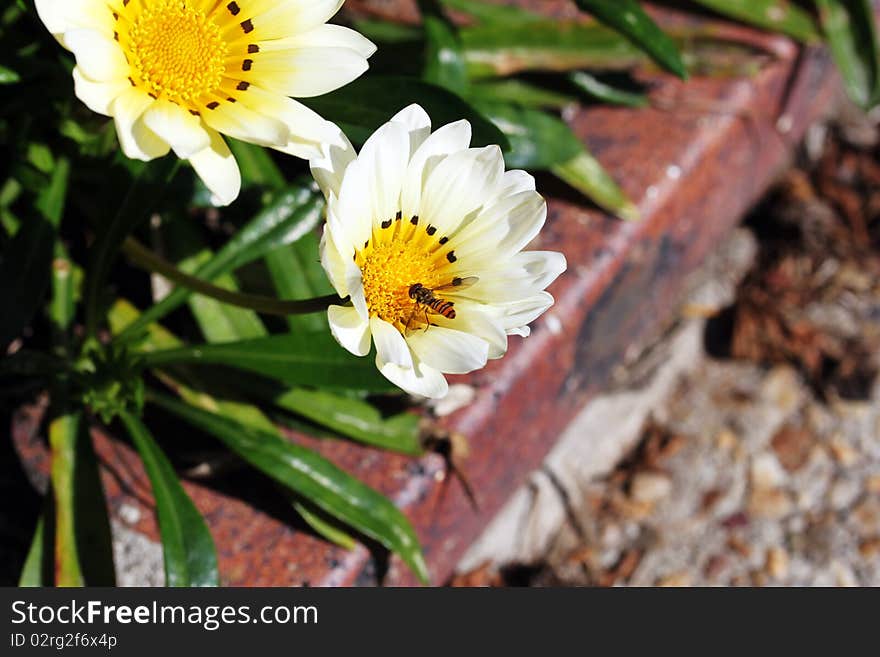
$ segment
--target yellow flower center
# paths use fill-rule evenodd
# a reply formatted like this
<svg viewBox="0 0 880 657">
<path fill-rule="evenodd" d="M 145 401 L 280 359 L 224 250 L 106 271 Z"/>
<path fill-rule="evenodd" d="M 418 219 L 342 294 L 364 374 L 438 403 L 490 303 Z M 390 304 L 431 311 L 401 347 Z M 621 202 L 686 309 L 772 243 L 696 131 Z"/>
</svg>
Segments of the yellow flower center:
<svg viewBox="0 0 880 657">
<path fill-rule="evenodd" d="M 228 49 L 217 24 L 203 12 L 179 0 L 156 0 L 148 5 L 142 4 L 126 35 L 126 54 L 132 70 L 132 83 L 144 87 L 153 97 L 166 99 L 193 109 L 198 99 L 208 96 L 220 86 L 223 77 Z"/>
<path fill-rule="evenodd" d="M 438 307 L 446 298 L 446 290 L 434 291 L 451 285 L 455 275 L 452 265 L 456 260 L 454 252 L 443 246 L 449 241 L 436 233 L 436 229 L 429 225 L 420 230 L 418 216 L 408 220 L 398 219 L 384 222 L 373 229 L 372 238 L 355 255 L 355 262 L 361 268 L 364 292 L 370 317 L 376 316 L 392 324 L 402 333 L 424 327 L 436 311 L 411 296 L 410 291 L 414 285 L 420 284 L 438 300 Z"/>
</svg>

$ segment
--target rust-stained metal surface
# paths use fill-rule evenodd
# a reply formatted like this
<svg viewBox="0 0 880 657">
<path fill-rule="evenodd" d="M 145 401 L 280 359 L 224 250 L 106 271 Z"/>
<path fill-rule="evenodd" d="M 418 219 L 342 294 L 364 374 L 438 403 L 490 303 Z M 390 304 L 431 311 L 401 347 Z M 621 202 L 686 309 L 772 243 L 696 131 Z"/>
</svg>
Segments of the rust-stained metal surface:
<svg viewBox="0 0 880 657">
<path fill-rule="evenodd" d="M 631 345 L 659 328 L 672 314 L 682 280 L 724 236 L 760 195 L 786 161 L 805 128 L 829 106 L 838 84 L 826 55 L 817 49 L 800 53 L 788 40 L 747 30 L 751 41 L 763 43 L 778 57 L 750 79 L 695 79 L 685 84 L 661 74 L 643 78 L 653 86 L 654 108 L 637 110 L 607 107 L 582 108 L 570 120 L 572 127 L 638 205 L 643 217 L 639 223 L 624 223 L 607 216 L 558 183 L 539 179 L 539 187 L 549 200 L 548 224 L 533 248 L 560 250 L 568 257 L 569 269 L 551 288 L 557 304 L 535 324 L 529 339 L 512 338 L 509 355 L 476 374 L 451 378 L 477 387 L 473 403 L 443 420 L 445 428 L 466 435 L 471 451 L 464 468 L 480 507 L 474 511 L 457 479 L 445 476 L 444 459 L 433 454 L 416 461 L 339 441 L 316 440 L 291 433 L 292 438 L 315 448 L 348 471 L 392 498 L 413 522 L 424 547 L 434 583 L 444 583 L 463 552 L 532 468 L 538 466 L 567 422 L 605 385 Z M 395 558 L 387 562 L 364 547 L 348 552 L 326 544 L 302 528 L 293 511 L 269 487 L 222 490 L 187 481 L 184 485 L 208 521 L 218 548 L 224 585 L 301 585 L 412 584 L 412 577 Z M 125 445 L 97 432 L 95 436 L 110 506 L 117 519 L 124 504 L 143 510 L 133 528 L 152 538 L 158 538 L 148 483 L 136 455 Z M 37 415 L 33 409 L 20 412 L 13 427 L 18 450 L 35 466 L 43 456 L 43 441 L 36 435 Z M 406 17 L 410 4 L 370 0 L 356 4 Z M 568 1 L 524 2 L 554 15 L 571 10 Z"/>
</svg>

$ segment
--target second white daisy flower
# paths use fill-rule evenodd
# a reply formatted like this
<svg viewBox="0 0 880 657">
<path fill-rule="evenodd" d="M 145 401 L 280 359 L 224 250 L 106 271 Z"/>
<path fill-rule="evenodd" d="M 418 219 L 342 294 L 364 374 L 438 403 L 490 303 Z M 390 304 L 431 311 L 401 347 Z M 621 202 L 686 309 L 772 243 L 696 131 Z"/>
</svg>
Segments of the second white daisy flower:
<svg viewBox="0 0 880 657">
<path fill-rule="evenodd" d="M 530 175 L 520 170 L 506 171 L 499 147 L 470 148 L 471 128 L 467 120 L 449 124 L 431 133 L 430 119 L 421 107 L 413 105 L 400 112 L 368 139 L 358 155 L 350 145 L 324 147 L 322 157 L 311 161 L 312 172 L 328 199 L 328 216 L 321 248 L 322 263 L 339 296 L 351 298 L 351 306 L 331 306 L 328 312 L 332 333 L 347 350 L 363 357 L 375 343 L 377 368 L 391 381 L 408 392 L 438 399 L 449 390 L 443 373 L 465 373 L 484 367 L 488 359 L 501 357 L 507 350 L 508 335 L 528 336 L 528 324 L 550 307 L 554 300 L 544 289 L 567 267 L 560 252 L 521 251 L 538 233 L 546 220 L 546 205 Z"/>
<path fill-rule="evenodd" d="M 188 160 L 213 194 L 215 204 L 228 204 L 238 196 L 241 181 L 237 164 L 220 134 L 276 149 L 303 158 L 316 157 L 320 143 L 342 143 L 339 129 L 290 97 L 314 97 L 346 85 L 367 70 L 367 60 L 376 47 L 355 31 L 326 23 L 344 2 L 337 0 L 35 0 L 40 18 L 61 44 L 76 55 L 73 74 L 77 96 L 94 111 L 114 118 L 120 145 L 128 157 L 147 161 L 174 151 L 178 157 Z"/>
</svg>

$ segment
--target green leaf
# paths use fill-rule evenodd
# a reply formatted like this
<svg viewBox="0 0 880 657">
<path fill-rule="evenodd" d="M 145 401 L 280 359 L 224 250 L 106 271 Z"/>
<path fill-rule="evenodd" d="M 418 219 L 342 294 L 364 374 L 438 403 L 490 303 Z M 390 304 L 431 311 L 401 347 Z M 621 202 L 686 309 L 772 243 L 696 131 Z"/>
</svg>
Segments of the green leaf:
<svg viewBox="0 0 880 657">
<path fill-rule="evenodd" d="M 284 246 L 269 253 L 264 258 L 277 294 L 282 299 L 298 299 L 319 297 L 335 292 L 320 262 L 319 249 L 319 237 L 311 231 L 290 246 Z M 288 315 L 286 319 L 291 331 L 303 330 L 310 331 L 329 330 L 325 313 Z"/>
<path fill-rule="evenodd" d="M 508 103 L 530 108 L 541 109 L 560 109 L 576 103 L 577 99 L 572 96 L 561 93 L 515 79 L 484 81 L 471 85 L 468 92 L 468 98 L 473 102 L 495 102 Z"/>
<path fill-rule="evenodd" d="M 51 481 L 55 504 L 55 546 L 56 586 L 113 585 L 114 579 L 111 536 L 106 504 L 88 429 L 78 413 L 60 415 L 49 424 L 49 440 L 51 455 Z"/>
<path fill-rule="evenodd" d="M 321 513 L 310 507 L 307 503 L 299 502 L 294 502 L 293 506 L 307 524 L 317 533 L 328 541 L 348 550 L 354 549 L 357 544 L 356 540 L 334 522 L 324 517 Z"/>
<path fill-rule="evenodd" d="M 124 411 L 120 416 L 140 455 L 151 484 L 155 500 L 164 557 L 166 585 L 174 587 L 219 586 L 219 579 L 216 550 L 211 535 L 203 518 L 182 487 L 172 466 L 147 429 L 137 418 Z"/>
<path fill-rule="evenodd" d="M 802 42 L 812 43 L 818 40 L 819 35 L 814 21 L 810 13 L 789 0 L 693 0 L 697 3 L 720 14 L 766 29 L 786 34 Z"/>
<path fill-rule="evenodd" d="M 583 193 L 604 209 L 627 220 L 639 220 L 639 209 L 628 199 L 618 185 L 591 154 L 585 150 L 567 162 L 552 166 L 551 170 L 555 175 Z"/>
<path fill-rule="evenodd" d="M 423 582 L 428 583 L 428 573 L 416 536 L 408 520 L 388 499 L 338 468 L 322 457 L 307 449 L 289 442 L 276 434 L 252 429 L 220 416 L 200 410 L 166 397 L 154 396 L 150 399 L 159 406 L 217 438 L 248 463 L 309 500 L 321 509 L 400 555 L 404 561 Z"/>
<path fill-rule="evenodd" d="M 513 25 L 546 20 L 546 17 L 515 6 L 490 4 L 482 1 L 466 0 L 440 0 L 441 4 L 448 8 L 463 12 L 480 22 L 503 25 Z"/>
<path fill-rule="evenodd" d="M 816 0 L 819 11 L 821 25 L 828 39 L 832 55 L 842 75 L 847 92 L 851 99 L 863 108 L 868 109 L 880 102 L 880 55 L 878 51 L 877 29 L 870 0 Z"/>
<path fill-rule="evenodd" d="M 50 281 L 55 231 L 51 223 L 35 216 L 24 222 L 11 241 L 7 243 L 0 256 L 0 281 L 4 281 L 0 288 L 0 306 L 3 310 L 0 320 L 0 348 L 4 347 L 12 340 L 18 336 L 42 304 Z"/>
<path fill-rule="evenodd" d="M 566 71 L 585 68 L 609 70 L 625 70 L 645 61 L 645 55 L 629 41 L 616 32 L 598 24 L 587 24 L 571 21 L 546 20 L 508 25 L 487 24 L 461 29 L 460 34 L 470 77 L 480 78 L 512 75 L 524 71 Z"/>
<path fill-rule="evenodd" d="M 19 82 L 21 78 L 19 74 L 15 71 L 7 67 L 0 65 L 0 84 L 4 85 L 13 84 Z"/>
<path fill-rule="evenodd" d="M 276 405 L 366 444 L 411 455 L 420 455 L 423 451 L 419 438 L 419 417 L 411 413 L 401 413 L 386 419 L 370 403 L 321 391 L 309 390 L 296 388 L 288 391 L 273 399 Z"/>
<path fill-rule="evenodd" d="M 659 65 L 682 79 L 687 79 L 687 72 L 678 49 L 672 39 L 664 33 L 644 11 L 636 0 L 575 0 L 576 4 L 582 9 L 592 14 L 596 19 L 618 31 L 647 53 Z"/>
<path fill-rule="evenodd" d="M 570 73 L 569 78 L 574 85 L 590 97 L 606 103 L 638 108 L 649 106 L 649 100 L 646 94 L 626 91 L 614 87 L 583 71 Z"/>
<path fill-rule="evenodd" d="M 227 343 L 186 346 L 175 349 L 148 352 L 141 358 L 145 367 L 159 367 L 172 364 L 194 363 L 221 365 L 251 371 L 293 385 L 308 385 L 331 388 L 350 388 L 374 391 L 386 391 L 393 388 L 378 372 L 371 358 L 359 358 L 346 351 L 325 331 L 317 333 L 295 333 Z"/>
<path fill-rule="evenodd" d="M 463 57 L 461 44 L 454 30 L 443 18 L 432 15 L 425 15 L 423 21 L 426 40 L 426 61 L 423 77 L 426 81 L 460 94 L 466 91 L 468 84 L 467 68 Z"/>
<path fill-rule="evenodd" d="M 199 267 L 195 274 L 199 278 L 211 280 L 261 257 L 280 246 L 294 242 L 313 229 L 321 219 L 324 205 L 322 196 L 305 187 L 295 187 L 281 192 L 252 220 L 234 235 L 215 255 L 212 259 Z M 122 331 L 117 338 L 127 341 L 137 336 L 147 325 L 160 319 L 184 303 L 192 293 L 188 288 L 177 287 L 163 299 L 148 309 Z"/>
<path fill-rule="evenodd" d="M 395 44 L 420 41 L 423 35 L 421 30 L 418 26 L 395 23 L 383 20 L 360 19 L 354 21 L 354 29 L 372 41 L 384 44 Z"/>
<path fill-rule="evenodd" d="M 417 101 L 431 117 L 434 128 L 465 118 L 471 123 L 473 135 L 472 144 L 476 146 L 497 144 L 506 149 L 507 143 L 503 134 L 476 110 L 452 92 L 432 84 L 408 77 L 369 76 L 361 78 L 331 93 L 315 98 L 301 99 L 306 104 L 325 118 L 337 124 L 353 142 L 362 143 L 378 128 L 404 107 Z"/>
<path fill-rule="evenodd" d="M 52 535 L 52 506 L 50 502 L 45 507 L 38 520 L 32 541 L 21 572 L 18 584 L 19 587 L 39 587 L 52 585 L 53 558 Z"/>
<path fill-rule="evenodd" d="M 581 148 L 580 140 L 561 119 L 541 111 L 499 103 L 479 102 L 477 105 L 495 124 L 506 135 L 511 147 L 505 154 L 505 162 L 509 168 L 548 169 L 553 165 L 568 161 L 580 152 Z"/>
</svg>

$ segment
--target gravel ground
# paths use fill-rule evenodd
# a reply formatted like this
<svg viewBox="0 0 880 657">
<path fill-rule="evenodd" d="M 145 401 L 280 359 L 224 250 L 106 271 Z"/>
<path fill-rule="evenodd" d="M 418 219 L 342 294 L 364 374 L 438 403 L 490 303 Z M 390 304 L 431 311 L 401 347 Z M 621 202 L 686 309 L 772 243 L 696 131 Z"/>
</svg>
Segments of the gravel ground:
<svg viewBox="0 0 880 657">
<path fill-rule="evenodd" d="M 575 482 L 550 459 L 529 484 L 535 489 L 538 476 L 561 472 L 559 523 L 544 523 L 540 539 L 528 535 L 550 508 L 533 501 L 506 533 L 529 548 L 498 549 L 503 558 L 476 563 L 499 545 L 500 530 L 477 551 L 454 585 L 880 586 L 880 292 L 880 151 L 875 120 L 845 112 L 835 125 L 815 127 L 807 141 L 801 166 L 789 171 L 747 222 L 748 238 L 757 243 L 753 264 L 740 283 L 727 281 L 729 252 L 744 240 L 730 240 L 684 305 L 679 323 L 658 345 L 674 351 L 674 342 L 696 322 L 703 339 L 686 368 L 675 371 L 675 381 L 652 406 L 627 452 L 603 473 Z M 729 286 L 734 301 L 717 304 Z M 598 440 L 601 427 L 583 440 Z"/>
</svg>

